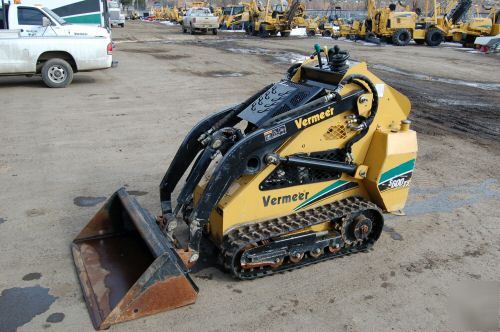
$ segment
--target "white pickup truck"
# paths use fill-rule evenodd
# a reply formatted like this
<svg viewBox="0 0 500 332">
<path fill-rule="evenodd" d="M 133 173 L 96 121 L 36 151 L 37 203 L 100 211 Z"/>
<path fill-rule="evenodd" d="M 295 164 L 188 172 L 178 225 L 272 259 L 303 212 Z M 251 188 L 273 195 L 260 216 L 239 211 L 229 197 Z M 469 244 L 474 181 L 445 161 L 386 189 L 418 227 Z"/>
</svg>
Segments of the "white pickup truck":
<svg viewBox="0 0 500 332">
<path fill-rule="evenodd" d="M 182 26 L 182 30 L 185 34 L 189 30 L 191 34 L 195 34 L 196 30 L 205 33 L 210 30 L 211 30 L 214 35 L 216 35 L 218 30 L 219 25 L 218 18 L 212 14 L 209 8 L 199 7 L 193 7 L 188 10 L 183 18 Z"/>
<path fill-rule="evenodd" d="M 0 75 L 41 75 L 45 84 L 50 87 L 66 87 L 72 82 L 74 72 L 89 71 L 109 68 L 113 65 L 112 56 L 112 46 L 110 34 L 105 28 L 85 25 L 69 24 L 47 8 L 39 6 L 28 6 L 20 4 L 4 5 L 0 10 Z"/>
</svg>

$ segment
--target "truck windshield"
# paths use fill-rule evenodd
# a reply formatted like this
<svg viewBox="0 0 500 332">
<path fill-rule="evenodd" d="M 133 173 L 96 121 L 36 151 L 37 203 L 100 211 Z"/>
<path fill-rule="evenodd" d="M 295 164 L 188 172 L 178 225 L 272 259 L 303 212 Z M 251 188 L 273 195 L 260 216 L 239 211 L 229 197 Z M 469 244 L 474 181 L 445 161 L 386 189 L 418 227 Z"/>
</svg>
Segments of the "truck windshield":
<svg viewBox="0 0 500 332">
<path fill-rule="evenodd" d="M 191 12 L 191 16 L 212 16 L 212 15 L 209 9 L 195 9 Z"/>
<path fill-rule="evenodd" d="M 234 7 L 233 10 L 233 15 L 237 15 L 243 13 L 244 9 L 244 7 L 242 6 L 237 6 L 239 7 Z"/>
<path fill-rule="evenodd" d="M 44 6 L 43 11 L 48 15 L 55 21 L 61 25 L 69 24 L 66 21 L 51 10 L 49 8 L 45 7 Z"/>
</svg>

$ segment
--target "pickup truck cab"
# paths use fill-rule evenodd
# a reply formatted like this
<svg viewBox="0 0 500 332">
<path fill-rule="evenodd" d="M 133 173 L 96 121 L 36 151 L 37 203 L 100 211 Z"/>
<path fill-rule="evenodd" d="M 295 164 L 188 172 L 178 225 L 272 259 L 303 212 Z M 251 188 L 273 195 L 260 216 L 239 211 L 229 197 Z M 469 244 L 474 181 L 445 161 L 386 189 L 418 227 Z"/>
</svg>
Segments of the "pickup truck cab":
<svg viewBox="0 0 500 332">
<path fill-rule="evenodd" d="M 206 34 L 210 29 L 215 36 L 218 31 L 219 23 L 217 17 L 213 15 L 209 8 L 201 7 L 193 7 L 188 10 L 183 18 L 182 25 L 182 30 L 185 34 L 189 30 L 190 34 L 195 34 L 196 31 L 199 31 Z"/>
<path fill-rule="evenodd" d="M 20 4 L 11 4 L 0 7 L 0 75 L 41 75 L 45 84 L 50 87 L 65 87 L 71 83 L 75 72 L 110 68 L 112 64 L 112 46 L 110 34 L 106 29 L 94 26 L 71 24 L 67 23 L 48 8 L 40 6 L 28 6 Z"/>
</svg>

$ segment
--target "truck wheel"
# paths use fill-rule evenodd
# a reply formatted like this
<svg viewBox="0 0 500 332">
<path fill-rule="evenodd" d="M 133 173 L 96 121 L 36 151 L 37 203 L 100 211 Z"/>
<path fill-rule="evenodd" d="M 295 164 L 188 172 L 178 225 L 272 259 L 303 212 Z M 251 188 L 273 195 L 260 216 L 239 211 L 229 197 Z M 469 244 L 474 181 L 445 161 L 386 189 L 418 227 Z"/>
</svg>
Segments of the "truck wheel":
<svg viewBox="0 0 500 332">
<path fill-rule="evenodd" d="M 442 42 L 444 38 L 443 33 L 438 29 L 434 28 L 428 30 L 425 37 L 425 41 L 427 45 L 432 47 L 439 46 Z"/>
<path fill-rule="evenodd" d="M 252 36 L 256 36 L 258 35 L 258 31 L 257 31 L 254 23 L 251 23 L 250 28 L 249 26 L 249 31 Z"/>
<path fill-rule="evenodd" d="M 265 38 L 269 36 L 270 34 L 268 30 L 266 30 L 266 26 L 265 24 L 261 24 L 259 28 L 259 33 L 260 37 Z"/>
<path fill-rule="evenodd" d="M 124 28 L 125 24 L 124 23 L 120 23 L 119 26 L 122 28 Z"/>
<path fill-rule="evenodd" d="M 187 33 L 187 31 L 186 27 L 182 24 L 182 31 L 183 33 Z"/>
<path fill-rule="evenodd" d="M 309 30 L 308 32 L 307 30 L 307 36 L 310 37 L 314 37 L 316 34 L 317 33 L 313 30 Z"/>
<path fill-rule="evenodd" d="M 217 35 L 218 32 L 217 28 L 213 28 L 215 29 L 212 29 L 212 33 L 213 35 Z"/>
<path fill-rule="evenodd" d="M 331 37 L 331 32 L 329 30 L 325 30 L 324 32 L 323 30 L 322 36 L 327 37 Z"/>
<path fill-rule="evenodd" d="M 41 73 L 43 81 L 48 87 L 55 88 L 65 88 L 72 82 L 73 78 L 73 70 L 70 64 L 66 60 L 56 58 L 46 61 L 42 68 Z"/>
<path fill-rule="evenodd" d="M 282 37 L 289 37 L 290 35 L 290 31 L 285 31 L 287 32 L 283 31 L 280 31 L 281 38 Z"/>
<path fill-rule="evenodd" d="M 397 30 L 396 30 L 392 37 L 392 40 L 395 46 L 404 46 L 408 45 L 411 40 L 411 36 L 410 32 L 406 29 L 399 29 Z"/>
<path fill-rule="evenodd" d="M 190 34 L 193 35 L 195 34 L 195 30 L 192 25 L 191 23 L 190 28 Z"/>
<path fill-rule="evenodd" d="M 365 36 L 365 41 L 369 42 L 376 43 L 380 44 L 380 40 L 379 39 L 375 34 L 376 33 L 371 32 L 367 32 Z"/>
</svg>

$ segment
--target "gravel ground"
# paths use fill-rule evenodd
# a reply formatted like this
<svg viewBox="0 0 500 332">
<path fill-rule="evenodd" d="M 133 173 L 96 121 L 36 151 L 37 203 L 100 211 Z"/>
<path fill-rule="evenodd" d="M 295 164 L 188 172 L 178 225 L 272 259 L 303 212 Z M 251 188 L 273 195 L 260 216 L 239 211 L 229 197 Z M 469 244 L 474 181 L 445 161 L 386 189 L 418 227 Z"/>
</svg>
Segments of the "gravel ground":
<svg viewBox="0 0 500 332">
<path fill-rule="evenodd" d="M 142 205 L 155 213 L 159 212 L 158 185 L 184 135 L 198 120 L 225 106 L 241 101 L 270 82 L 279 80 L 292 61 L 299 60 L 311 52 L 314 43 L 333 44 L 333 40 L 324 38 L 251 38 L 235 33 L 221 33 L 217 36 L 183 35 L 179 27 L 129 21 L 126 28 L 113 30 L 116 47 L 113 57 L 120 62 L 118 68 L 98 72 L 77 74 L 72 85 L 66 89 L 46 89 L 38 78 L 10 77 L 0 79 L 0 124 L 0 181 L 2 188 L 0 195 L 0 331 L 27 330 L 93 330 L 82 296 L 69 248 L 71 241 L 99 208 L 101 202 L 122 185 L 133 191 Z M 398 47 L 338 41 L 339 46 L 350 51 L 354 61 L 367 61 L 371 69 L 388 83 L 410 97 L 413 107 L 412 119 L 419 134 L 419 155 L 405 216 L 388 216 L 382 237 L 372 251 L 318 264 L 292 272 L 247 282 L 234 281 L 208 259 L 191 275 L 202 291 L 195 305 L 114 326 L 110 330 L 125 331 L 140 330 L 263 330 L 408 331 L 443 331 L 455 329 L 449 312 L 449 304 L 456 286 L 468 281 L 498 281 L 500 252 L 499 206 L 500 192 L 500 108 L 499 58 L 475 53 L 452 44 L 434 48 L 416 46 Z"/>
</svg>

